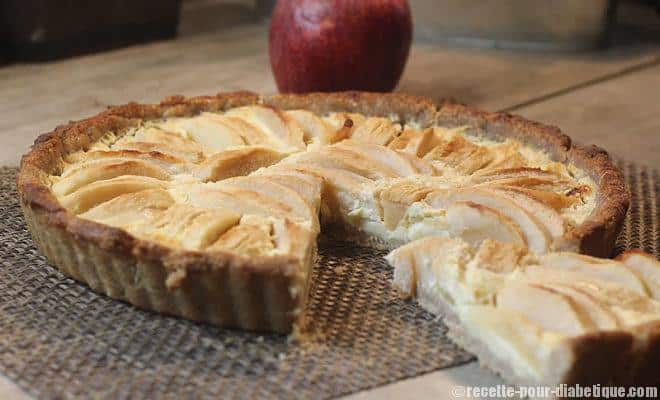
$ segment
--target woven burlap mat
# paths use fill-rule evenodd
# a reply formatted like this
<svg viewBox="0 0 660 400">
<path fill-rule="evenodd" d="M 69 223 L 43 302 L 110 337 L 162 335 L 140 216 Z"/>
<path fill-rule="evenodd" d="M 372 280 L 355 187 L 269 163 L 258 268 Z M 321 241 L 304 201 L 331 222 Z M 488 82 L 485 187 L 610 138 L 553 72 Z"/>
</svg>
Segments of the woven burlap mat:
<svg viewBox="0 0 660 400">
<path fill-rule="evenodd" d="M 321 241 L 319 266 L 315 269 L 308 312 L 313 324 L 310 329 L 318 334 L 303 342 L 296 342 L 279 335 L 261 335 L 217 328 L 143 311 L 95 293 L 52 268 L 34 247 L 22 219 L 15 190 L 15 168 L 0 168 L 0 360 L 0 371 L 29 393 L 42 398 L 215 398 L 220 397 L 254 398 L 271 397 L 296 398 L 328 398 L 361 390 L 469 361 L 473 358 L 452 344 L 445 336 L 446 329 L 440 321 L 411 302 L 400 300 L 390 286 L 391 271 L 383 261 L 381 252 Z M 625 163 L 619 163 L 632 192 L 632 205 L 616 251 L 636 246 L 658 256 L 658 196 L 660 181 L 657 171 Z"/>
</svg>

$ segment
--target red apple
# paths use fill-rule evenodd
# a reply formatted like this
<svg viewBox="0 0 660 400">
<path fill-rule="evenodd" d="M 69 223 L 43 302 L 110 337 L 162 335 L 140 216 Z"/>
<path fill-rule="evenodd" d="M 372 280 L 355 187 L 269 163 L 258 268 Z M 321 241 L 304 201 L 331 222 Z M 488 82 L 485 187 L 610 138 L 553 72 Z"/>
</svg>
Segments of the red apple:
<svg viewBox="0 0 660 400">
<path fill-rule="evenodd" d="M 412 28 L 411 14 L 406 0 L 278 0 L 272 15 L 269 38 L 270 61 L 275 79 L 280 92 L 338 91 L 345 90 L 391 91 L 398 83 L 406 62 L 411 44 Z"/>
</svg>

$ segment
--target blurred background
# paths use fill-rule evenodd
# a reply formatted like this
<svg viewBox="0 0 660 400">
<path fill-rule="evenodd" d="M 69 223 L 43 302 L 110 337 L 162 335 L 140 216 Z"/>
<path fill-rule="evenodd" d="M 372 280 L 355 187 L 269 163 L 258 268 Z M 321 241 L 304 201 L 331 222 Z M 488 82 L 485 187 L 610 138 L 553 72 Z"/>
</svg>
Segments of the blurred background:
<svg viewBox="0 0 660 400">
<path fill-rule="evenodd" d="M 449 98 L 495 111 L 509 111 L 561 127 L 565 132 L 583 142 L 595 142 L 620 156 L 641 157 L 648 163 L 657 164 L 660 102 L 660 0 L 409 0 L 413 18 L 414 40 L 398 90 L 439 100 Z M 95 114 L 107 106 L 132 101 L 153 102 L 171 94 L 198 95 L 240 89 L 269 93 L 276 92 L 268 55 L 268 23 L 274 0 L 1 0 L 0 7 L 0 137 L 5 148 L 0 154 L 0 165 L 15 164 L 36 136 L 61 123 Z M 620 144 L 624 134 L 626 146 Z"/>
<path fill-rule="evenodd" d="M 276 0 L 106 0 L 102 1 L 66 0 L 3 0 L 0 4 L 0 48 L 5 62 L 17 61 L 43 61 L 101 51 L 133 44 L 220 30 L 244 23 L 252 23 L 268 18 Z M 474 47 L 491 47 L 536 50 L 574 51 L 601 48 L 617 42 L 622 34 L 628 37 L 642 35 L 638 39 L 650 39 L 659 34 L 656 20 L 660 7 L 659 0 L 552 0 L 409 0 L 415 24 L 415 40 Z"/>
</svg>

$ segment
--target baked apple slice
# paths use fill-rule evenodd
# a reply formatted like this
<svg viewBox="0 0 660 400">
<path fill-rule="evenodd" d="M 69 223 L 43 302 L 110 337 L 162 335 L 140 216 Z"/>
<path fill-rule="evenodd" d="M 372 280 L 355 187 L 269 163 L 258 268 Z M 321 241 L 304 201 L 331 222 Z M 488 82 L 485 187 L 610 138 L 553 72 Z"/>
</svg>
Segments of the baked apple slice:
<svg viewBox="0 0 660 400">
<path fill-rule="evenodd" d="M 289 110 L 284 113 L 296 122 L 303 132 L 303 136 L 305 143 L 316 145 L 325 145 L 331 143 L 332 134 L 337 130 L 331 125 L 323 119 L 310 111 L 302 110 Z"/>
<path fill-rule="evenodd" d="M 138 129 L 133 135 L 127 135 L 118 140 L 112 147 L 118 149 L 129 149 L 143 151 L 152 149 L 147 151 L 156 151 L 160 148 L 163 153 L 170 154 L 193 161 L 201 159 L 204 155 L 204 148 L 199 144 L 193 140 L 175 133 L 171 133 L 154 126 L 146 126 Z"/>
<path fill-rule="evenodd" d="M 643 280 L 636 271 L 628 267 L 623 263 L 612 260 L 604 259 L 567 252 L 560 252 L 558 253 L 550 253 L 541 257 L 540 264 L 551 268 L 576 272 L 600 281 L 612 282 L 627 288 L 643 295 L 648 295 L 649 292 Z"/>
<path fill-rule="evenodd" d="M 584 312 L 585 316 L 591 326 L 598 330 L 613 330 L 620 327 L 619 320 L 615 313 L 611 311 L 607 304 L 592 295 L 587 291 L 581 288 L 556 283 L 550 284 L 545 284 L 539 283 L 538 285 L 549 288 L 555 292 L 561 293 L 569 297 L 573 301 L 574 305 Z"/>
<path fill-rule="evenodd" d="M 442 271 L 448 269 L 458 271 L 459 275 L 471 258 L 473 250 L 466 242 L 454 239 L 436 236 L 419 239 L 397 248 L 391 252 L 385 257 L 389 264 L 394 267 L 393 278 L 393 286 L 399 290 L 405 297 L 412 296 L 417 297 L 418 301 L 423 302 L 423 307 L 437 313 L 447 309 L 447 303 L 451 298 L 451 294 L 440 290 L 440 285 L 442 281 Z"/>
<path fill-rule="evenodd" d="M 535 215 L 531 214 L 519 205 L 507 197 L 486 189 L 480 188 L 462 188 L 450 191 L 436 191 L 429 194 L 425 200 L 430 205 L 437 208 L 446 208 L 451 204 L 457 201 L 466 201 L 484 206 L 497 211 L 508 218 L 519 226 L 524 235 L 525 241 L 531 250 L 535 252 L 545 252 L 550 248 L 552 241 L 549 231 Z"/>
<path fill-rule="evenodd" d="M 96 206 L 79 215 L 80 217 L 120 228 L 128 228 L 135 225 L 140 225 L 150 221 L 174 204 L 174 200 L 170 194 L 164 189 L 152 189 L 131 193 L 123 194 Z"/>
<path fill-rule="evenodd" d="M 637 273 L 639 277 L 643 279 L 650 294 L 655 300 L 660 300 L 660 265 L 655 258 L 644 252 L 634 250 L 623 253 L 615 259 L 621 262 L 629 268 Z"/>
<path fill-rule="evenodd" d="M 410 129 L 405 130 L 388 144 L 388 147 L 392 149 L 410 154 L 416 157 L 424 157 L 431 149 L 437 145 L 435 138 L 433 129 L 429 128 L 421 131 Z"/>
<path fill-rule="evenodd" d="M 567 295 L 555 290 L 551 287 L 530 283 L 514 282 L 506 283 L 497 293 L 496 302 L 496 307 L 516 311 L 543 329 L 568 335 L 578 335 L 596 327 L 591 322 L 573 299 Z"/>
<path fill-rule="evenodd" d="M 492 238 L 496 238 L 501 242 L 524 246 L 527 244 L 525 236 L 520 226 L 507 216 L 495 209 L 469 201 L 457 201 L 448 206 L 446 212 L 446 220 L 450 236 L 461 238 L 471 245 L 477 246 L 485 240 Z"/>
<path fill-rule="evenodd" d="M 283 167 L 278 169 L 262 169 L 252 176 L 262 176 L 272 182 L 285 186 L 299 194 L 302 198 L 316 210 L 320 209 L 320 204 L 323 187 L 323 181 L 316 176 L 299 172 L 294 170 L 288 170 Z"/>
<path fill-rule="evenodd" d="M 224 115 L 228 117 L 237 117 L 255 126 L 260 129 L 273 139 L 279 141 L 281 148 L 291 148 L 301 150 L 305 150 L 304 132 L 295 120 L 282 111 L 270 107 L 262 106 L 246 106 L 229 110 Z"/>
<path fill-rule="evenodd" d="M 356 125 L 352 131 L 350 138 L 354 141 L 362 143 L 368 143 L 383 146 L 385 146 L 400 134 L 401 130 L 401 126 L 386 118 L 376 118 L 372 117 L 367 119 L 363 122 Z"/>
<path fill-rule="evenodd" d="M 309 158 L 312 162 L 322 166 L 344 169 L 373 180 L 398 177 L 402 176 L 396 169 L 396 165 L 392 166 L 377 159 L 367 151 L 363 151 L 355 145 L 345 145 L 337 144 L 322 149 L 316 154 L 312 154 Z M 409 164 L 408 169 L 413 169 Z"/>
<path fill-rule="evenodd" d="M 551 171 L 547 171 L 537 167 L 522 167 L 520 168 L 508 168 L 479 171 L 470 177 L 470 181 L 475 184 L 483 183 L 487 182 L 502 185 L 532 188 L 549 191 L 560 192 L 565 192 L 575 190 L 578 186 L 575 181 L 569 180 L 566 177 Z"/>
<path fill-rule="evenodd" d="M 129 231 L 139 237 L 152 240 L 158 243 L 164 243 L 174 247 L 192 250 L 201 250 L 218 239 L 226 231 L 238 223 L 241 215 L 223 208 L 205 209 L 182 204 L 174 204 L 147 222 L 133 227 Z"/>
<path fill-rule="evenodd" d="M 189 138 L 204 148 L 206 154 L 211 154 L 222 151 L 228 148 L 245 145 L 245 141 L 238 133 L 225 129 L 225 127 L 215 119 L 211 113 L 204 113 L 190 118 L 169 118 L 162 122 L 154 123 L 155 126 L 163 130 L 176 133 L 185 138 Z"/>
<path fill-rule="evenodd" d="M 231 116 L 216 114 L 210 114 L 208 115 L 217 121 L 228 130 L 241 136 L 247 145 L 256 145 L 269 146 L 278 149 L 289 147 L 290 146 L 283 146 L 280 140 L 276 140 L 266 132 L 242 118 Z"/>
<path fill-rule="evenodd" d="M 415 180 L 406 180 L 397 181 L 379 188 L 375 191 L 374 195 L 378 202 L 381 210 L 382 218 L 385 227 L 391 230 L 396 228 L 402 218 L 406 213 L 411 205 L 424 199 L 434 188 L 426 182 Z"/>
<path fill-rule="evenodd" d="M 318 229 L 318 209 L 319 199 L 310 199 L 308 195 L 309 188 L 302 186 L 296 186 L 292 180 L 289 180 L 287 185 L 280 183 L 268 176 L 262 175 L 245 176 L 232 178 L 221 181 L 218 186 L 224 188 L 238 188 L 247 190 L 267 196 L 284 204 L 291 210 L 292 215 L 295 215 L 304 220 L 311 221 L 314 229 Z"/>
<path fill-rule="evenodd" d="M 244 189 L 218 185 L 218 183 L 210 183 L 202 184 L 196 183 L 181 186 L 171 189 L 170 192 L 177 202 L 187 204 L 206 209 L 214 209 L 218 208 L 230 210 L 242 216 L 247 215 L 257 215 L 265 217 L 273 216 L 280 218 L 290 217 L 300 223 L 310 223 L 301 217 L 297 218 L 289 206 L 268 196 L 252 191 Z"/>
<path fill-rule="evenodd" d="M 187 160 L 170 155 L 154 151 L 146 153 L 134 150 L 110 150 L 108 151 L 96 150 L 86 152 L 75 153 L 66 157 L 66 164 L 60 176 L 64 177 L 79 170 L 98 163 L 113 163 L 130 160 L 143 161 L 154 164 L 172 174 L 179 174 L 189 172 L 191 164 Z"/>
<path fill-rule="evenodd" d="M 233 177 L 246 175 L 259 169 L 274 164 L 286 157 L 289 153 L 284 153 L 273 149 L 269 147 L 257 146 L 247 146 L 227 150 L 214 154 L 192 169 L 193 176 L 204 182 L 212 182 Z"/>
<path fill-rule="evenodd" d="M 175 145 L 167 143 L 156 143 L 131 140 L 117 142 L 111 149 L 122 150 L 131 150 L 143 153 L 151 153 L 156 152 L 169 155 L 186 160 L 190 162 L 200 162 L 204 157 L 204 153 L 200 151 L 189 151 L 184 148 L 180 148 Z"/>
<path fill-rule="evenodd" d="M 241 218 L 240 223 L 230 228 L 215 241 L 206 247 L 206 251 L 229 251 L 249 256 L 254 256 L 267 254 L 272 252 L 276 249 L 272 239 L 272 225 L 269 221 L 262 218 L 252 218 L 252 215 Z"/>
<path fill-rule="evenodd" d="M 390 149 L 386 147 L 369 143 L 361 143 L 351 140 L 342 142 L 334 146 L 338 148 L 345 149 L 354 153 L 359 157 L 366 157 L 380 164 L 380 168 L 384 171 L 389 170 L 391 175 L 397 177 L 402 177 L 420 174 L 420 170 L 416 165 L 423 164 L 427 165 L 421 168 L 427 170 L 431 170 L 431 165 L 421 160 L 412 163 L 411 158 L 399 152 Z"/>
<path fill-rule="evenodd" d="M 60 177 L 53 184 L 52 189 L 57 195 L 64 196 L 69 194 L 88 184 L 98 181 L 106 180 L 119 177 L 126 175 L 131 175 L 149 177 L 165 181 L 170 179 L 170 174 L 158 165 L 140 160 L 113 160 L 111 159 L 104 162 L 98 162 L 87 164 L 83 168 L 78 168 L 74 171 L 68 171 Z"/>
<path fill-rule="evenodd" d="M 551 190 L 546 190 L 536 189 L 506 185 L 502 185 L 490 183 L 482 184 L 485 185 L 492 189 L 505 191 L 511 193 L 523 195 L 535 200 L 557 211 L 561 210 L 574 205 L 580 200 L 574 196 L 568 195 L 560 192 L 558 193 Z"/>
<path fill-rule="evenodd" d="M 74 214 L 79 214 L 84 212 L 95 206 L 103 203 L 123 194 L 137 192 L 150 189 L 167 188 L 167 182 L 158 179 L 142 176 L 124 175 L 109 179 L 96 181 L 83 186 L 71 193 L 61 197 L 61 204 Z"/>
<path fill-rule="evenodd" d="M 494 170 L 506 169 L 523 168 L 527 166 L 527 161 L 524 156 L 520 152 L 520 144 L 511 140 L 507 140 L 488 149 L 492 159 L 489 163 L 482 168 L 480 168 L 478 172 Z M 476 170 L 472 172 L 477 172 Z"/>
<path fill-rule="evenodd" d="M 534 216 L 549 232 L 553 239 L 561 237 L 565 232 L 565 223 L 563 217 L 553 208 L 531 196 L 527 193 L 505 187 L 491 187 L 487 189 L 510 199 L 530 214 Z"/>
</svg>

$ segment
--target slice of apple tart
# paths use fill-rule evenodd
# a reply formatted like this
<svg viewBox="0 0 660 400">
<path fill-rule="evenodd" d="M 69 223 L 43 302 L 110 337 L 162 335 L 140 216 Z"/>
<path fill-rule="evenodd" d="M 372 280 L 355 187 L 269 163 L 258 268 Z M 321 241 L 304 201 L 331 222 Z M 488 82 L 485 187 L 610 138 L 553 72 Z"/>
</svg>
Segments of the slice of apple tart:
<svg viewBox="0 0 660 400">
<path fill-rule="evenodd" d="M 445 318 L 453 340 L 476 355 L 481 363 L 500 374 L 509 382 L 522 385 L 543 385 L 554 387 L 560 384 L 595 384 L 653 386 L 660 384 L 660 377 L 655 371 L 660 358 L 660 299 L 658 290 L 660 283 L 660 263 L 651 256 L 635 251 L 625 253 L 616 260 L 603 259 L 567 252 L 534 253 L 522 246 L 486 240 L 475 248 L 457 238 L 427 237 L 402 246 L 389 254 L 386 258 L 394 268 L 394 286 L 405 296 L 414 296 L 422 307 Z"/>
<path fill-rule="evenodd" d="M 557 250 L 571 250 L 594 255 L 609 255 L 627 207 L 627 194 L 620 176 L 603 150 L 578 147 L 555 129 L 505 114 L 492 114 L 453 104 L 437 105 L 426 99 L 397 94 L 350 93 L 262 96 L 250 93 L 233 93 L 193 98 L 173 97 L 155 105 L 130 104 L 111 108 L 90 119 L 70 123 L 40 137 L 22 161 L 17 183 L 26 220 L 37 245 L 58 269 L 97 290 L 140 307 L 215 324 L 253 330 L 290 332 L 304 309 L 318 235 L 322 230 L 331 237 L 338 228 L 371 245 L 392 248 L 428 236 L 456 237 L 476 246 L 492 238 L 541 253 Z"/>
</svg>

